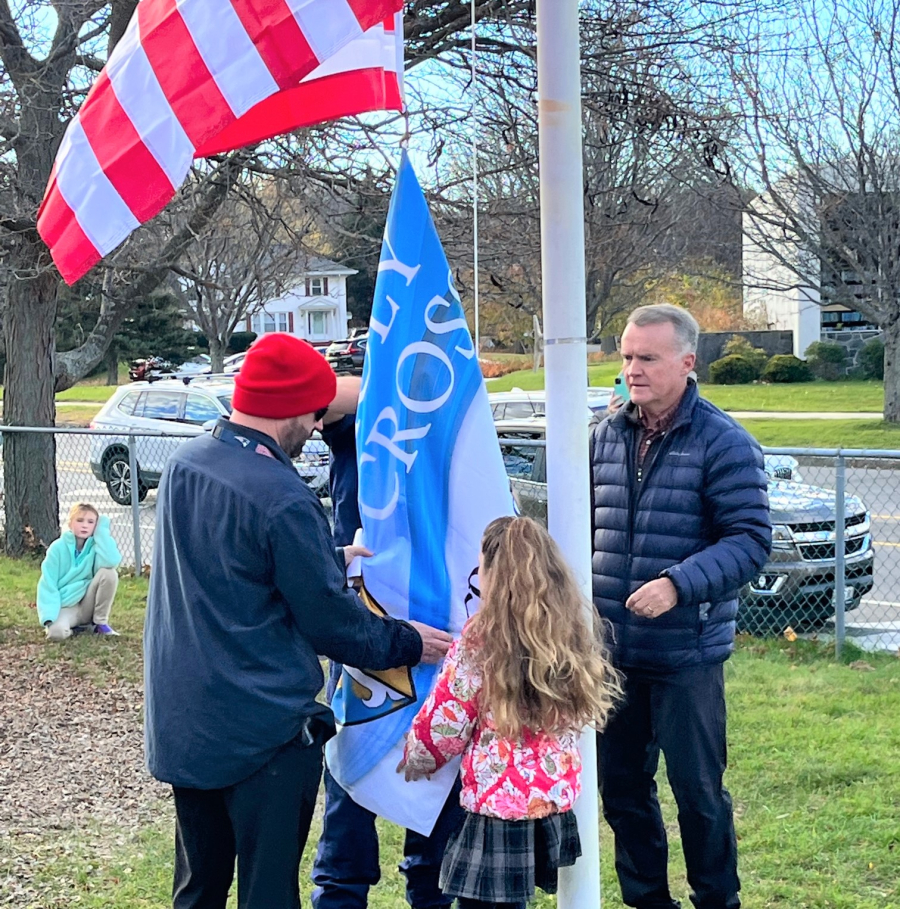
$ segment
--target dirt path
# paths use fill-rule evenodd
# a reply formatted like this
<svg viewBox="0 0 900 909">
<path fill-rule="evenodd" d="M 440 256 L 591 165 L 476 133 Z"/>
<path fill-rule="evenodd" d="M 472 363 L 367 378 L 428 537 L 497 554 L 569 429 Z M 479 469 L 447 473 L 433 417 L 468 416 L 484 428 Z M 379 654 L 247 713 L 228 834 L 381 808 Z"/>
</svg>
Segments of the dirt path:
<svg viewBox="0 0 900 909">
<path fill-rule="evenodd" d="M 34 883 L 34 870 L 63 846 L 68 834 L 87 828 L 103 831 L 95 845 L 100 857 L 124 835 L 160 816 L 170 790 L 151 779 L 144 768 L 140 719 L 143 692 L 139 684 L 120 682 L 102 689 L 74 671 L 71 663 L 39 660 L 42 644 L 8 642 L 0 650 L 0 905 L 18 906 L 42 904 Z"/>
</svg>

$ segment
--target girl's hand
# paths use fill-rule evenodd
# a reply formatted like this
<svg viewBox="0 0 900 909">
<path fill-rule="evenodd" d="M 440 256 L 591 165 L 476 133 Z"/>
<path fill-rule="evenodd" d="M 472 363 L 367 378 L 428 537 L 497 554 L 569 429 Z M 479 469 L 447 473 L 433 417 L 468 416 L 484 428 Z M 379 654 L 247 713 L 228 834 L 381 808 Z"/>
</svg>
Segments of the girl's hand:
<svg viewBox="0 0 900 909">
<path fill-rule="evenodd" d="M 354 558 L 359 557 L 365 558 L 374 556 L 374 553 L 365 547 L 356 545 L 350 545 L 343 547 L 345 563 L 345 567 L 349 567 Z"/>
<path fill-rule="evenodd" d="M 404 773 L 404 777 L 407 782 L 414 781 L 424 778 L 429 780 L 432 774 L 419 769 L 412 768 L 407 764 L 405 756 L 398 764 L 396 770 L 397 773 Z"/>
</svg>

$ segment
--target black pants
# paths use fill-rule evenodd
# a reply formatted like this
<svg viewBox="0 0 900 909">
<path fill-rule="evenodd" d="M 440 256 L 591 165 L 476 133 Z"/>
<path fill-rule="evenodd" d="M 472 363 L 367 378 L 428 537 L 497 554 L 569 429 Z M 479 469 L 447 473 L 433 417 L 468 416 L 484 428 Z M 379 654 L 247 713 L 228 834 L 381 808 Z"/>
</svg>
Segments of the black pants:
<svg viewBox="0 0 900 909">
<path fill-rule="evenodd" d="M 598 741 L 600 788 L 605 816 L 614 833 L 616 867 L 625 904 L 640 909 L 673 909 L 679 905 L 670 895 L 667 874 L 668 847 L 660 810 L 655 779 L 661 749 L 665 757 L 668 778 L 675 797 L 691 899 L 697 909 L 739 909 L 736 842 L 731 799 L 722 782 L 727 760 L 723 666 L 719 663 L 655 675 L 629 670 L 624 683 L 625 699 Z"/>
<path fill-rule="evenodd" d="M 173 896 L 173 909 L 224 909 L 238 860 L 238 909 L 300 909 L 299 866 L 313 814 L 322 767 L 322 744 L 304 745 L 299 736 L 281 748 L 267 764 L 247 779 L 225 789 L 203 790 L 173 787 L 176 812 L 176 851 Z"/>
</svg>

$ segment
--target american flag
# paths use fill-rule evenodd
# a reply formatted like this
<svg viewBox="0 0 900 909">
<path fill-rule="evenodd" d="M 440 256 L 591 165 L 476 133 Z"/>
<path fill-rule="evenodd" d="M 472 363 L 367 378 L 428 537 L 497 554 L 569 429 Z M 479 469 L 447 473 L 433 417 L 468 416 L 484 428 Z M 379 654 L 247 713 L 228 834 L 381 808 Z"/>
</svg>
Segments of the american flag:
<svg viewBox="0 0 900 909">
<path fill-rule="evenodd" d="M 39 213 L 38 229 L 64 279 L 71 285 L 169 202 L 187 175 L 193 158 L 230 150 L 306 125 L 375 109 L 401 108 L 402 48 L 401 0 L 141 0 L 127 29 L 62 139 Z"/>
</svg>

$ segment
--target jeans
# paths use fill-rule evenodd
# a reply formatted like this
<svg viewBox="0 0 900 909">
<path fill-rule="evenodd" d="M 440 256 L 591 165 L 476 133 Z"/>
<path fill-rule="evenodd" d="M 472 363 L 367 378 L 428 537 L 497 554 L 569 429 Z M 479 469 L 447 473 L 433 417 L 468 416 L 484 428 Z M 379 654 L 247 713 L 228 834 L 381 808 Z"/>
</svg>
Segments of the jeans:
<svg viewBox="0 0 900 909">
<path fill-rule="evenodd" d="M 376 815 L 355 803 L 347 792 L 334 779 L 326 768 L 324 773 L 325 805 L 323 829 L 313 867 L 312 878 L 316 886 L 312 894 L 313 909 L 366 909 L 369 888 L 380 881 L 379 846 L 375 823 Z M 460 783 L 457 779 L 430 836 L 426 837 L 411 830 L 406 831 L 402 861 L 398 869 L 406 878 L 406 900 L 413 909 L 440 909 L 451 906 L 452 901 L 439 890 L 438 881 L 445 848 L 450 835 L 462 823 L 464 812 L 459 803 Z M 342 666 L 332 661 L 326 689 L 326 700 L 330 704 L 342 672 Z"/>
<path fill-rule="evenodd" d="M 300 909 L 299 866 L 313 814 L 322 767 L 322 742 L 304 746 L 299 736 L 281 748 L 260 770 L 241 782 L 223 789 L 205 790 L 173 787 L 176 816 L 176 849 L 173 894 L 173 909 L 225 909 L 238 860 L 238 909 Z"/>
<path fill-rule="evenodd" d="M 660 751 L 665 755 L 667 774 L 678 808 L 678 818 L 692 902 L 697 909 L 740 909 L 736 840 L 731 799 L 722 782 L 727 762 L 723 664 L 697 666 L 659 675 L 628 669 L 624 683 L 625 699 L 598 740 L 599 777 L 604 814 L 614 833 L 616 868 L 625 904 L 640 909 L 673 909 L 679 905 L 670 895 L 667 874 L 668 847 L 657 796 L 656 776 Z"/>
<path fill-rule="evenodd" d="M 325 808 L 323 829 L 313 868 L 312 878 L 316 887 L 312 895 L 313 909 L 366 909 L 369 888 L 380 880 L 378 835 L 375 826 L 376 816 L 353 801 L 326 769 L 324 774 L 325 794 Z M 430 837 L 407 829 L 404 844 L 404 857 L 399 868 L 406 878 L 406 900 L 413 909 L 435 909 L 452 905 L 452 898 L 445 896 L 438 887 L 439 874 L 447 841 L 451 833 L 461 822 L 463 811 L 459 804 L 459 781 L 453 787 Z"/>
</svg>

